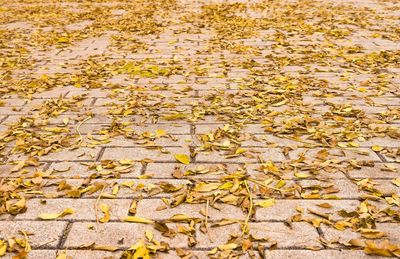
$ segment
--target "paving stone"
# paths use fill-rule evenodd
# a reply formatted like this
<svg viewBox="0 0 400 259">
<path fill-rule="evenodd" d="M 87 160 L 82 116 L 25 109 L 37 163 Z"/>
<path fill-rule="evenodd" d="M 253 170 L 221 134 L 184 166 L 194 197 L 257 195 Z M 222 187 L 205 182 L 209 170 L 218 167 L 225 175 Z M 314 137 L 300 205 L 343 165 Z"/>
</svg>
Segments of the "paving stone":
<svg viewBox="0 0 400 259">
<path fill-rule="evenodd" d="M 332 149 L 328 150 L 329 154 L 328 159 L 349 160 L 349 159 L 373 161 L 382 161 L 372 150 L 364 148 L 348 148 L 346 149 Z M 298 158 L 300 154 L 306 152 L 306 158 L 312 159 L 316 158 L 317 153 L 323 149 L 306 149 L 298 148 L 289 152 L 289 156 L 292 160 Z"/>
<path fill-rule="evenodd" d="M 98 219 L 102 218 L 104 214 L 100 211 L 99 207 L 102 203 L 108 205 L 110 209 L 110 220 L 119 220 L 124 217 L 128 216 L 128 211 L 132 201 L 131 199 L 106 199 L 98 201 L 95 199 L 30 199 L 27 203 L 27 211 L 22 214 L 18 214 L 15 218 L 18 220 L 33 220 L 38 219 L 38 216 L 43 213 L 60 213 L 68 208 L 74 209 L 74 213 L 63 217 L 62 220 L 77 220 L 96 221 L 96 203 L 97 205 L 97 210 Z"/>
<path fill-rule="evenodd" d="M 86 222 L 74 222 L 72 226 L 63 248 L 76 248 L 82 245 L 95 243 L 98 245 L 110 245 L 127 248 L 134 244 L 140 240 L 145 238 L 145 230 L 152 231 L 154 234 L 154 239 L 158 241 L 164 241 L 169 243 L 173 247 L 187 247 L 187 236 L 178 233 L 174 238 L 170 239 L 161 235 L 152 225 L 141 224 L 137 223 L 116 223 L 112 222 L 105 224 L 98 225 Z M 170 228 L 174 228 L 173 224 Z M 92 225 L 94 229 L 90 229 Z"/>
<path fill-rule="evenodd" d="M 9 237 L 24 237 L 18 231 L 25 231 L 26 233 L 30 233 L 29 238 L 29 242 L 34 249 L 39 247 L 43 249 L 47 247 L 50 248 L 55 248 L 58 244 L 60 239 L 67 224 L 66 222 L 56 222 L 34 221 L 0 221 L 0 238 L 5 239 Z M 43 231 L 46 231 L 46 235 L 43 235 Z"/>
<path fill-rule="evenodd" d="M 52 162 L 48 169 L 53 171 L 53 175 L 59 178 L 74 178 L 76 179 L 89 177 L 94 174 L 98 174 L 107 177 L 107 175 L 118 173 L 121 178 L 134 178 L 140 176 L 142 168 L 142 165 L 139 163 L 135 163 L 129 170 L 125 170 L 121 173 L 122 172 L 116 172 L 111 169 L 104 169 L 100 171 L 92 170 L 88 170 L 88 166 L 82 164 L 78 162 Z M 100 165 L 100 162 L 95 163 Z"/>
<path fill-rule="evenodd" d="M 241 164 L 205 164 L 197 163 L 188 165 L 184 165 L 180 163 L 176 162 L 177 163 L 151 163 L 147 164 L 145 174 L 150 175 L 154 178 L 174 178 L 172 174 L 175 170 L 177 168 L 183 172 L 201 170 L 207 170 L 207 172 L 193 175 L 188 175 L 184 177 L 188 179 L 192 178 L 207 179 L 219 179 L 225 175 L 236 171 Z"/>
<path fill-rule="evenodd" d="M 206 217 L 199 211 L 205 211 L 205 204 L 185 204 L 185 203 L 173 208 L 167 208 L 163 210 L 158 210 L 158 208 L 164 207 L 165 203 L 159 199 L 144 199 L 139 202 L 137 206 L 137 216 L 157 220 L 163 220 L 168 219 L 173 216 L 177 214 L 185 214 L 191 217 L 193 217 L 202 219 Z M 242 219 L 246 216 L 238 206 L 219 204 L 218 207 L 220 209 L 216 209 L 211 206 L 210 205 L 208 213 L 209 217 L 209 220 L 221 220 L 225 218 L 234 219 Z"/>
<path fill-rule="evenodd" d="M 20 173 L 16 172 L 12 172 L 14 168 L 15 170 L 17 165 L 18 164 L 2 164 L 4 165 L 0 165 L 0 177 L 4 178 L 11 177 L 17 177 L 21 175 Z M 36 172 L 44 169 L 47 165 L 46 163 L 41 163 L 41 165 L 37 167 L 29 166 L 22 169 L 19 171 L 24 171 L 23 175 L 26 177 L 32 176 Z"/>
<path fill-rule="evenodd" d="M 249 163 L 253 162 L 258 162 L 257 154 L 265 161 L 273 161 L 280 162 L 285 160 L 283 153 L 277 148 L 253 148 L 251 149 L 247 149 L 248 151 L 247 153 L 253 154 L 253 158 L 242 156 L 231 158 L 225 158 L 225 154 L 221 153 L 214 152 L 208 153 L 199 153 L 196 157 L 196 162 L 205 163 L 205 162 L 228 163 L 232 162 L 239 163 L 249 162 Z"/>
<path fill-rule="evenodd" d="M 146 149 L 144 148 L 138 147 L 136 148 L 106 148 L 103 155 L 101 157 L 102 160 L 109 159 L 120 159 L 124 158 L 134 160 L 152 159 L 155 161 L 161 161 L 170 162 L 175 161 L 174 154 L 184 154 L 189 155 L 189 148 L 164 148 L 170 154 L 162 153 L 159 150 L 157 155 L 154 155 L 155 150 Z"/>
<path fill-rule="evenodd" d="M 121 251 L 112 252 L 106 251 L 100 251 L 86 250 L 82 250 L 66 249 L 65 251 L 63 250 L 59 250 L 59 254 L 64 251 L 66 255 L 72 257 L 70 258 L 90 259 L 102 259 L 106 258 L 111 259 L 116 259 L 120 258 L 123 252 Z"/>
<path fill-rule="evenodd" d="M 56 256 L 56 250 L 45 250 L 39 249 L 37 250 L 32 250 L 28 253 L 28 257 L 31 258 L 55 258 Z M 12 259 L 12 258 L 17 255 L 14 253 L 8 253 L 2 258 L 7 259 Z"/>
<path fill-rule="evenodd" d="M 363 167 L 359 169 L 350 170 L 347 172 L 350 177 L 355 179 L 374 178 L 382 178 L 393 179 L 399 176 L 400 169 L 400 165 L 399 165 L 395 163 L 378 163 L 371 167 Z M 386 170 L 389 168 L 385 166 L 385 164 L 389 166 L 390 169 L 392 167 L 397 170 L 395 171 Z"/>
<path fill-rule="evenodd" d="M 256 220 L 261 221 L 284 221 L 290 218 L 294 215 L 299 213 L 295 208 L 300 208 L 304 209 L 303 218 L 321 218 L 309 212 L 308 209 L 310 209 L 313 211 L 319 212 L 331 215 L 332 220 L 337 220 L 342 218 L 336 213 L 341 210 L 352 211 L 359 206 L 360 202 L 357 200 L 276 200 L 276 202 L 273 206 L 265 208 L 259 207 L 256 208 Z M 317 205 L 323 204 L 325 203 L 331 204 L 332 208 L 323 208 Z"/>
<path fill-rule="evenodd" d="M 346 229 L 341 231 L 324 225 L 321 225 L 321 229 L 323 233 L 326 240 L 331 241 L 348 242 L 352 239 L 358 239 L 365 240 L 359 233 Z M 385 233 L 386 235 L 385 239 L 387 239 L 392 243 L 399 243 L 400 239 L 400 235 L 399 235 L 396 223 L 379 223 L 375 225 L 377 230 Z M 336 246 L 338 246 L 337 243 Z"/>
<path fill-rule="evenodd" d="M 266 242 L 265 245 L 269 245 L 276 241 L 278 249 L 287 248 L 295 248 L 318 247 L 322 247 L 318 241 L 319 236 L 316 230 L 312 226 L 307 223 L 294 223 L 291 229 L 283 223 L 277 222 L 264 222 L 260 223 L 250 223 L 250 234 L 260 238 L 270 238 L 269 242 Z M 210 228 L 210 234 L 212 241 L 210 239 L 208 234 L 198 231 L 198 241 L 197 248 L 213 247 L 217 244 L 226 244 L 231 234 L 232 235 L 241 235 L 242 231 L 239 225 L 235 224 L 221 227 Z"/>
<path fill-rule="evenodd" d="M 173 179 L 165 179 L 161 181 L 157 179 L 106 179 L 102 180 L 98 179 L 87 182 L 87 179 L 64 179 L 60 180 L 50 180 L 46 181 L 46 185 L 41 189 L 46 196 L 47 197 L 57 197 L 65 195 L 69 189 L 62 191 L 57 190 L 60 183 L 62 183 L 73 188 L 80 188 L 82 189 L 88 185 L 98 186 L 105 186 L 103 193 L 105 196 L 104 198 L 111 196 L 113 187 L 118 184 L 120 188 L 118 193 L 114 197 L 110 197 L 110 199 L 117 198 L 129 198 L 150 197 L 172 197 L 173 193 L 168 193 L 162 192 L 162 190 L 159 186 L 160 182 L 162 182 L 174 185 L 188 184 L 189 180 Z M 101 192 L 101 188 L 97 192 L 91 193 L 85 193 L 81 196 L 84 198 L 98 198 Z M 32 197 L 42 197 L 42 195 L 33 194 Z M 129 185 L 133 183 L 133 187 L 127 187 L 125 184 Z"/>
<path fill-rule="evenodd" d="M 147 143 L 150 141 L 142 140 L 134 140 L 124 137 L 118 137 L 110 138 L 108 143 L 101 144 L 100 146 L 105 147 L 143 147 L 145 144 L 151 147 L 159 146 L 162 147 L 185 147 L 194 146 L 195 142 L 193 140 L 191 135 L 172 135 L 168 137 L 167 136 L 160 138 L 154 140 L 153 143 Z M 102 139 L 102 135 L 92 136 L 95 138 Z M 92 141 L 88 141 L 89 143 Z"/>
<path fill-rule="evenodd" d="M 42 157 L 41 161 L 63 161 L 72 160 L 79 161 L 88 160 L 95 161 L 97 158 L 100 151 L 100 147 L 96 147 L 92 148 L 80 148 L 78 151 L 74 150 L 65 150 L 58 152 L 50 153 L 47 155 Z"/>
<path fill-rule="evenodd" d="M 145 132 L 154 133 L 158 130 L 163 130 L 167 133 L 165 134 L 178 135 L 190 135 L 191 131 L 191 126 L 188 124 L 177 124 L 171 125 L 165 124 L 159 125 L 161 124 L 145 124 L 140 126 L 134 125 L 130 126 L 134 131 L 136 133 L 141 134 Z M 100 131 L 98 130 L 104 129 L 110 126 L 110 124 L 84 124 L 80 127 L 80 131 L 83 135 L 83 133 L 90 133 L 94 134 L 95 131 Z"/>
<path fill-rule="evenodd" d="M 363 251 L 351 250 L 321 250 L 317 251 L 303 250 L 265 250 L 265 259 L 278 259 L 282 258 L 291 259 L 316 258 L 334 259 L 339 258 L 386 258 L 379 256 L 366 256 Z"/>
</svg>

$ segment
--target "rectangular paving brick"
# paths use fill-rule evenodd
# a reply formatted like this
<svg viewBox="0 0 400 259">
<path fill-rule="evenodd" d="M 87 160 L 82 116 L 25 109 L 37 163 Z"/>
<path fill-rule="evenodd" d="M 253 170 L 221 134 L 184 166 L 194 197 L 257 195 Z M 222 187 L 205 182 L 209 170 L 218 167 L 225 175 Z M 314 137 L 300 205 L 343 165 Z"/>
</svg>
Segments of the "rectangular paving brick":
<svg viewBox="0 0 400 259">
<path fill-rule="evenodd" d="M 239 163 L 243 163 L 247 162 L 254 163 L 259 161 L 258 156 L 259 156 L 265 161 L 273 161 L 280 162 L 286 160 L 282 152 L 277 148 L 249 148 L 246 153 L 248 153 L 249 157 L 242 156 L 244 155 L 231 158 L 226 158 L 226 154 L 221 152 L 217 153 L 217 152 L 206 153 L 200 152 L 196 157 L 196 162 L 207 162 L 228 163 L 232 162 Z"/>
<path fill-rule="evenodd" d="M 102 160 L 107 159 L 129 159 L 136 160 L 151 159 L 157 161 L 163 161 L 167 162 L 168 161 L 172 162 L 175 161 L 174 154 L 184 154 L 189 155 L 189 148 L 165 148 L 165 151 L 170 152 L 169 154 L 160 152 L 160 151 L 148 149 L 138 147 L 136 148 L 106 148 L 103 155 L 101 157 Z"/>
<path fill-rule="evenodd" d="M 56 258 L 56 250 L 50 250 L 39 249 L 35 250 L 32 250 L 28 253 L 28 257 L 31 258 Z M 18 253 L 8 253 L 2 258 L 7 259 L 11 259 Z"/>
<path fill-rule="evenodd" d="M 269 238 L 269 241 L 264 244 L 267 245 L 277 242 L 277 247 L 281 249 L 284 248 L 295 248 L 318 247 L 322 247 L 318 242 L 319 237 L 317 231 L 312 226 L 307 223 L 293 223 L 292 228 L 287 227 L 284 223 L 276 222 L 263 222 L 261 223 L 250 223 L 250 234 L 259 238 Z M 225 244 L 228 240 L 230 235 L 234 235 L 235 234 L 240 235 L 242 231 L 238 225 L 236 224 L 222 227 L 216 227 L 210 228 L 210 235 L 213 242 L 210 241 L 208 234 L 199 231 L 198 239 L 199 243 L 196 247 L 213 247 L 213 243 L 219 244 Z"/>
<path fill-rule="evenodd" d="M 144 199 L 139 202 L 137 206 L 137 216 L 157 220 L 163 220 L 168 219 L 173 216 L 177 214 L 185 214 L 191 217 L 199 218 L 201 219 L 205 218 L 204 213 L 206 209 L 206 204 L 187 204 L 185 203 L 173 208 L 167 208 L 163 210 L 156 210 L 159 208 L 165 207 L 165 203 L 159 199 L 151 199 L 153 200 Z M 216 209 L 211 206 L 209 206 L 208 216 L 210 221 L 213 220 L 221 220 L 226 218 L 233 219 L 243 219 L 245 215 L 239 207 L 231 205 L 223 204 L 218 204 L 218 209 Z M 201 210 L 203 213 L 202 215 Z"/>
<path fill-rule="evenodd" d="M 178 233 L 174 238 L 170 239 L 162 236 L 160 232 L 154 229 L 152 225 L 141 224 L 137 223 L 116 223 L 112 222 L 105 224 L 101 224 L 97 225 L 92 223 L 84 222 L 74 222 L 72 226 L 63 248 L 76 248 L 82 245 L 95 243 L 98 245 L 109 245 L 128 248 L 140 240 L 145 238 L 145 230 L 154 232 L 154 239 L 158 241 L 164 241 L 169 243 L 173 247 L 187 247 L 187 236 Z M 171 224 L 171 228 L 173 228 L 173 224 Z"/>
<path fill-rule="evenodd" d="M 120 178 L 134 178 L 140 176 L 142 168 L 142 165 L 139 163 L 135 163 L 131 165 L 120 166 L 120 168 L 105 168 L 101 167 L 101 169 L 97 170 L 95 169 L 89 170 L 89 166 L 94 165 L 96 166 L 101 165 L 101 161 L 97 162 L 87 162 L 84 164 L 77 162 L 52 162 L 49 167 L 49 170 L 51 170 L 53 175 L 59 178 L 77 178 L 75 179 L 83 178 L 87 178 L 93 175 L 98 175 L 98 177 L 102 177 L 106 178 L 115 175 L 115 176 L 120 175 Z M 120 160 L 116 160 L 117 163 Z"/>
<path fill-rule="evenodd" d="M 322 250 L 318 251 L 302 250 L 265 250 L 265 259 L 275 259 L 288 258 L 292 259 L 315 258 L 335 259 L 339 258 L 362 258 L 367 257 L 363 251 L 345 250 Z M 385 257 L 373 256 L 371 257 L 376 258 L 383 258 Z"/>
<path fill-rule="evenodd" d="M 96 221 L 96 205 L 97 203 L 98 219 L 100 219 L 105 215 L 100 210 L 100 205 L 105 204 L 109 206 L 110 210 L 110 220 L 119 220 L 124 217 L 128 216 L 128 212 L 132 201 L 131 199 L 103 199 L 99 201 L 96 199 L 32 199 L 27 201 L 27 211 L 22 214 L 18 214 L 15 218 L 18 220 L 37 220 L 39 215 L 43 213 L 59 213 L 68 208 L 74 209 L 74 213 L 59 219 L 71 220 L 75 220 Z"/>
<path fill-rule="evenodd" d="M 329 241 L 338 241 L 342 243 L 348 243 L 352 239 L 356 239 L 367 240 L 361 236 L 360 233 L 355 232 L 348 229 L 343 230 L 339 230 L 323 225 L 322 224 L 321 228 L 325 238 Z M 396 223 L 380 223 L 376 225 L 376 230 L 380 231 L 386 234 L 385 239 L 388 239 L 392 243 L 398 243 L 400 240 L 400 236 L 397 227 Z M 336 246 L 341 246 L 337 244 L 333 244 Z"/>
<path fill-rule="evenodd" d="M 24 231 L 30 234 L 29 238 L 29 242 L 33 248 L 44 248 L 46 247 L 51 248 L 55 248 L 58 244 L 65 228 L 67 224 L 66 222 L 57 222 L 35 221 L 0 221 L 0 239 L 6 239 L 10 237 L 17 237 L 24 238 L 18 231 Z M 45 230 L 46 235 L 42 235 Z"/>
<path fill-rule="evenodd" d="M 376 161 L 382 161 L 375 153 L 375 152 L 370 149 L 362 148 L 348 148 L 346 149 L 331 149 L 327 150 L 329 155 L 328 154 L 328 159 L 337 159 L 341 161 L 344 160 L 348 160 L 353 159 L 357 160 Z M 323 149 L 306 149 L 298 148 L 289 152 L 289 156 L 291 159 L 295 159 L 299 157 L 299 155 L 307 151 L 305 157 L 309 159 L 315 159 L 318 152 Z"/>
<path fill-rule="evenodd" d="M 259 207 L 256 208 L 256 220 L 263 221 L 267 220 L 270 221 L 284 221 L 299 213 L 296 209 L 304 208 L 303 218 L 322 218 L 309 212 L 308 209 L 320 213 L 325 214 L 329 214 L 333 220 L 337 220 L 342 218 L 336 213 L 341 210 L 351 211 L 355 210 L 360 203 L 358 200 L 276 200 L 276 202 L 273 206 L 265 208 Z M 325 204 L 323 203 L 327 203 L 333 207 L 330 208 L 323 208 L 317 205 Z"/>
</svg>

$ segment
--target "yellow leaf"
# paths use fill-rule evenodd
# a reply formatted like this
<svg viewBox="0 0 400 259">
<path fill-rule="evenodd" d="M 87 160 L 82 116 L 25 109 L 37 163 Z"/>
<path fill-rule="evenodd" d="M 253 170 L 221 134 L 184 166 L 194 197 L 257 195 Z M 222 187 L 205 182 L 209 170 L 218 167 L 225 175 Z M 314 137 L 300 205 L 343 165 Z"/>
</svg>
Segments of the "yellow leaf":
<svg viewBox="0 0 400 259">
<path fill-rule="evenodd" d="M 63 121 L 64 125 L 67 125 L 69 122 L 69 118 L 64 118 Z"/>
<path fill-rule="evenodd" d="M 190 162 L 190 158 L 185 154 L 176 154 L 175 157 L 176 160 L 184 164 L 189 164 Z"/>
<path fill-rule="evenodd" d="M 38 216 L 41 219 L 46 220 L 50 220 L 55 219 L 60 217 L 64 217 L 66 215 L 74 213 L 74 210 L 70 208 L 68 208 L 63 211 L 59 213 L 43 213 Z"/>
<path fill-rule="evenodd" d="M 393 184 L 399 187 L 400 187 L 400 178 L 395 178 L 397 179 L 393 179 L 392 182 Z"/>
<path fill-rule="evenodd" d="M 273 206 L 276 202 L 274 198 L 269 198 L 271 199 L 265 199 L 262 201 L 256 203 L 255 205 L 258 206 L 265 208 Z"/>
<path fill-rule="evenodd" d="M 145 235 L 149 242 L 151 242 L 153 239 L 154 235 L 152 231 L 150 230 L 146 230 L 145 233 Z"/>
<path fill-rule="evenodd" d="M 279 189 L 285 186 L 286 184 L 285 180 L 282 179 L 278 181 L 275 187 L 275 188 Z"/>
<path fill-rule="evenodd" d="M 67 255 L 65 251 L 64 251 L 60 253 L 59 253 L 56 258 L 57 259 L 67 259 Z"/>
<path fill-rule="evenodd" d="M 237 248 L 238 246 L 238 245 L 234 243 L 230 243 L 228 244 L 220 245 L 219 244 L 218 249 L 223 251 L 228 250 L 232 250 Z"/>
<path fill-rule="evenodd" d="M 0 257 L 4 255 L 5 255 L 7 248 L 7 244 L 4 240 L 0 240 Z"/>
<path fill-rule="evenodd" d="M 93 247 L 93 250 L 109 251 L 113 252 L 117 250 L 118 248 L 119 247 L 108 245 L 96 245 L 96 243 Z"/>
<path fill-rule="evenodd" d="M 177 222 L 188 222 L 192 220 L 193 219 L 188 216 L 184 214 L 176 214 L 169 218 L 170 221 Z"/>
<path fill-rule="evenodd" d="M 161 129 L 158 129 L 154 132 L 156 132 L 157 137 L 159 137 L 163 136 L 167 134 L 165 130 Z"/>
<path fill-rule="evenodd" d="M 242 148 L 238 148 L 235 152 L 235 154 L 242 154 L 246 152 L 246 149 Z"/>
<path fill-rule="evenodd" d="M 218 189 L 221 184 L 219 183 L 208 183 L 202 182 L 195 186 L 193 190 L 199 192 L 207 192 L 212 191 Z"/>
<path fill-rule="evenodd" d="M 122 159 L 119 161 L 121 165 L 130 165 L 134 164 L 134 161 L 129 159 Z"/>
<path fill-rule="evenodd" d="M 103 218 L 100 219 L 100 222 L 105 223 L 109 221 L 110 219 L 110 210 L 108 205 L 103 203 L 100 205 L 100 209 L 104 214 Z"/>
<path fill-rule="evenodd" d="M 356 142 L 351 141 L 350 143 L 349 141 L 349 145 L 353 147 L 359 147 L 360 145 Z"/>
<path fill-rule="evenodd" d="M 293 174 L 298 178 L 306 178 L 310 176 L 310 175 L 306 173 L 296 172 Z"/>
<path fill-rule="evenodd" d="M 134 216 L 128 216 L 124 218 L 123 221 L 128 222 L 136 223 L 151 224 L 153 223 L 153 221 L 148 219 L 143 218 Z"/>
<path fill-rule="evenodd" d="M 382 147 L 378 145 L 375 145 L 371 147 L 372 150 L 378 152 L 383 150 L 383 147 Z"/>
</svg>

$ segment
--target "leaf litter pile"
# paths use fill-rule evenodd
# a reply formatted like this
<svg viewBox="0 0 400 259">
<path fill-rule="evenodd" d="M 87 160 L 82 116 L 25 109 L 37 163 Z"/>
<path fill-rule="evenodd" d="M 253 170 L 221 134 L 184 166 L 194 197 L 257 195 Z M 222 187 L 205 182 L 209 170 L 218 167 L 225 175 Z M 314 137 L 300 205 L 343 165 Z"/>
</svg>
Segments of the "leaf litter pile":
<svg viewBox="0 0 400 259">
<path fill-rule="evenodd" d="M 28 258 L 267 258 L 341 256 L 356 258 L 366 255 L 400 257 L 400 173 L 400 51 L 399 2 L 394 0 L 358 1 L 301 0 L 219 1 L 162 0 L 112 1 L 93 0 L 61 1 L 2 0 L 0 7 L 0 257 Z"/>
</svg>

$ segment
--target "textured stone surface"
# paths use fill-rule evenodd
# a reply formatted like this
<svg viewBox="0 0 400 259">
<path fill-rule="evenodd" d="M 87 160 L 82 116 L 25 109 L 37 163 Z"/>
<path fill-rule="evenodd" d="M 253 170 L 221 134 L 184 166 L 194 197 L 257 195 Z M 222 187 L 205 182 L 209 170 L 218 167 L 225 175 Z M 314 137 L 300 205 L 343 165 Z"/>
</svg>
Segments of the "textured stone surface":
<svg viewBox="0 0 400 259">
<path fill-rule="evenodd" d="M 300 1 L 218 0 L 58 1 L 0 0 L 0 229 L 0 241 L 13 237 L 24 238 L 20 231 L 26 231 L 32 249 L 28 258 L 54 258 L 62 253 L 73 258 L 120 258 L 123 251 L 140 241 L 148 244 L 169 243 L 171 250 L 155 254 L 154 258 L 179 258 L 180 247 L 191 254 L 183 258 L 208 258 L 210 250 L 243 236 L 243 227 L 248 224 L 250 235 L 263 241 L 252 243 L 254 250 L 264 251 L 267 259 L 338 258 L 381 258 L 343 245 L 353 239 L 363 239 L 360 234 L 365 226 L 358 221 L 373 218 L 377 230 L 385 233 L 384 238 L 396 245 L 400 245 L 399 224 L 400 161 L 399 140 L 400 118 L 399 86 L 400 82 L 398 21 L 400 17 L 400 2 L 395 0 L 338 0 Z M 177 234 L 170 238 L 149 224 L 123 222 L 128 215 L 167 224 Z M 75 212 L 47 221 L 39 219 L 41 213 L 60 213 L 69 207 Z M 26 209 L 15 215 L 11 214 L 16 202 L 26 199 Z M 99 221 L 104 215 L 100 208 L 106 204 L 110 210 L 110 219 L 105 224 Z M 339 232 L 334 226 L 339 221 L 352 222 L 353 226 Z M 176 154 L 187 154 L 190 163 L 176 161 Z M 96 250 L 94 246 L 114 246 L 115 252 Z M 210 183 L 219 185 L 209 191 L 195 189 Z M 219 249 L 222 258 L 234 257 Z M 183 221 L 171 222 L 173 217 L 182 217 Z M 12 258 L 13 253 L 7 252 L 4 258 Z M 248 253 L 239 258 L 254 258 Z M 189 243 L 192 233 L 196 244 Z"/>
</svg>

